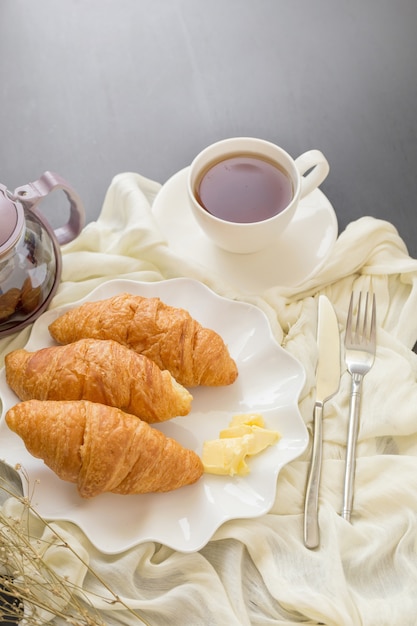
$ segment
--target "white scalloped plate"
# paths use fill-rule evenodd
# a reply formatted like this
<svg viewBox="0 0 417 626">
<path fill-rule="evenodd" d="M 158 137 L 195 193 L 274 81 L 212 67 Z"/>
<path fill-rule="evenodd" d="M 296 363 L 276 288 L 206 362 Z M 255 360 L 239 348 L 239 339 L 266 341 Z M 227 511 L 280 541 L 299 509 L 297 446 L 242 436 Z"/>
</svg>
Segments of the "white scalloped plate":
<svg viewBox="0 0 417 626">
<path fill-rule="evenodd" d="M 85 301 L 104 299 L 125 291 L 148 297 L 159 297 L 168 304 L 185 308 L 202 324 L 215 330 L 223 337 L 239 369 L 238 380 L 231 386 L 220 388 L 193 388 L 193 408 L 188 416 L 175 418 L 157 427 L 186 447 L 200 453 L 205 439 L 217 438 L 219 431 L 227 425 L 233 414 L 252 411 L 261 412 L 269 428 L 280 430 L 282 437 L 278 443 L 250 460 L 251 473 L 244 477 L 228 477 L 205 475 L 195 484 L 169 493 L 125 496 L 104 494 L 90 500 L 84 500 L 79 496 L 75 485 L 62 481 L 38 459 L 28 453 L 20 438 L 8 429 L 4 419 L 5 412 L 19 400 L 6 384 L 4 370 L 0 372 L 0 391 L 3 407 L 0 425 L 0 457 L 12 465 L 20 463 L 29 477 L 29 490 L 34 492 L 32 503 L 45 519 L 68 520 L 78 525 L 97 548 L 106 553 L 118 553 L 140 542 L 155 541 L 184 552 L 197 551 L 207 543 L 220 525 L 231 519 L 254 518 L 268 512 L 274 502 L 279 471 L 286 464 L 301 454 L 307 446 L 308 434 L 298 409 L 298 398 L 306 377 L 302 365 L 279 346 L 273 337 L 268 320 L 261 310 L 249 304 L 228 300 L 219 296 L 197 281 L 181 278 L 155 283 L 143 283 L 126 280 L 114 280 L 101 285 L 80 302 L 45 313 L 35 322 L 26 349 L 34 350 L 54 344 L 47 327 L 60 313 Z"/>
</svg>

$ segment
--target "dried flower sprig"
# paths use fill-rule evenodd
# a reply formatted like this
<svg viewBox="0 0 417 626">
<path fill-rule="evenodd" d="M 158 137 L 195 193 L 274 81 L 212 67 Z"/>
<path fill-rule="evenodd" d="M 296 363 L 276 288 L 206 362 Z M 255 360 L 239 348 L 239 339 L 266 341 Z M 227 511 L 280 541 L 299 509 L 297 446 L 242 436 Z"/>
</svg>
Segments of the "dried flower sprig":
<svg viewBox="0 0 417 626">
<path fill-rule="evenodd" d="M 15 623 L 24 626 L 40 626 L 52 620 L 56 623 L 77 626 L 107 626 L 97 608 L 92 603 L 93 596 L 100 600 L 100 604 L 117 605 L 137 619 L 139 625 L 150 626 L 139 614 L 128 606 L 90 566 L 87 559 L 75 549 L 56 525 L 45 520 L 30 503 L 34 492 L 28 497 L 18 494 L 15 486 L 8 482 L 8 478 L 0 478 L 0 490 L 19 503 L 19 515 L 9 515 L 0 507 L 0 624 Z M 47 557 L 49 549 L 61 550 L 63 555 L 77 561 L 79 576 L 74 578 L 63 573 L 56 566 L 52 567 Z M 84 592 L 82 582 L 87 572 L 93 577 L 103 591 L 102 595 Z M 45 530 L 40 538 L 30 530 L 32 522 L 38 522 Z M 25 479 L 29 485 L 28 477 L 23 473 Z"/>
</svg>

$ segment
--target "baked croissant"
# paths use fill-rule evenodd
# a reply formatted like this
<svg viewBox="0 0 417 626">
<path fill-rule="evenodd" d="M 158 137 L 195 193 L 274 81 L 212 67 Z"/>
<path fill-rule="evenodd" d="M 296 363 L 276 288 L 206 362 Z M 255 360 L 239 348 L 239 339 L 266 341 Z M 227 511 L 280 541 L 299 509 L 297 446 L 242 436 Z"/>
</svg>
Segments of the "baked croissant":
<svg viewBox="0 0 417 626">
<path fill-rule="evenodd" d="M 6 355 L 5 361 L 6 382 L 21 400 L 37 399 L 42 400 L 79 400 L 84 399 L 117 407 L 150 423 L 160 422 L 178 415 L 185 415 L 190 412 L 192 398 L 191 394 L 175 380 L 167 370 L 162 371 L 153 361 L 114 341 L 106 340 L 85 339 L 68 345 L 45 348 L 34 352 L 18 349 Z"/>
<path fill-rule="evenodd" d="M 67 312 L 55 320 L 48 328 L 52 336 L 58 343 L 64 344 L 72 342 L 84 337 L 100 339 L 112 339 L 152 359 L 160 368 L 169 370 L 178 382 L 184 386 L 209 385 L 217 386 L 231 384 L 237 377 L 237 368 L 223 340 L 215 331 L 205 328 L 193 318 L 186 310 L 165 305 L 159 298 L 148 298 L 124 293 L 105 300 L 85 303 L 78 307 Z"/>
<path fill-rule="evenodd" d="M 77 483 L 79 494 L 84 498 L 90 498 L 105 492 L 120 494 L 140 494 L 152 492 L 166 492 L 197 481 L 203 473 L 202 462 L 196 453 L 183 447 L 176 441 L 168 437 L 145 422 L 116 408 L 87 401 L 47 401 L 29 400 L 16 405 L 8 411 L 5 418 L 9 428 L 21 437 L 28 451 L 34 456 L 40 459 L 63 480 Z"/>
</svg>

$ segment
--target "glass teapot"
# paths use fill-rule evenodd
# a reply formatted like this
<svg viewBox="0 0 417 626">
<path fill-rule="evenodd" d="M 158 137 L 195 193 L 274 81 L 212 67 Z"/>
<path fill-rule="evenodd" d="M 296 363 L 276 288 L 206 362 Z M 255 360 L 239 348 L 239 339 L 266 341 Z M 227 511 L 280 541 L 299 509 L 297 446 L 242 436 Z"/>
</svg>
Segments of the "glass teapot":
<svg viewBox="0 0 417 626">
<path fill-rule="evenodd" d="M 66 181 L 57 174 L 47 171 L 38 180 L 18 188 L 12 193 L 0 182 L 0 338 L 15 332 L 30 324 L 46 309 L 58 286 L 61 274 L 61 256 L 60 245 L 70 242 L 80 233 L 85 221 L 84 207 L 78 195 Z M 54 230 L 39 210 L 40 202 L 53 191 L 58 189 L 64 192 L 70 204 L 70 214 L 67 224 Z"/>
</svg>

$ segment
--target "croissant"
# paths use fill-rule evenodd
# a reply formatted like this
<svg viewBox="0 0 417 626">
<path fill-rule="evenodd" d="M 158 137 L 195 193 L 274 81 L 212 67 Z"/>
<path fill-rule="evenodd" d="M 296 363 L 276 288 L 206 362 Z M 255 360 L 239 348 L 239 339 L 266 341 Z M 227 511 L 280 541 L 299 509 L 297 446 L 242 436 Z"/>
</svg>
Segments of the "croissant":
<svg viewBox="0 0 417 626">
<path fill-rule="evenodd" d="M 150 423 L 160 422 L 178 415 L 186 415 L 190 412 L 192 398 L 191 394 L 175 380 L 167 370 L 162 371 L 153 361 L 114 341 L 86 339 L 67 345 L 45 348 L 34 352 L 18 349 L 6 355 L 5 360 L 6 380 L 10 387 L 21 400 L 37 399 L 42 400 L 77 400 L 84 399 L 117 407 L 126 412 L 131 413 Z"/>
<path fill-rule="evenodd" d="M 79 494 L 84 498 L 90 498 L 105 492 L 127 495 L 170 491 L 195 482 L 200 478 L 203 472 L 202 462 L 196 453 L 183 447 L 176 441 L 168 437 L 145 422 L 116 408 L 87 401 L 49 401 L 29 400 L 15 405 L 6 414 L 6 421 L 10 429 L 21 437 L 28 451 L 34 456 L 43 460 L 47 466 L 63 480 L 77 484 Z"/>
<path fill-rule="evenodd" d="M 100 339 L 112 339 L 135 350 L 153 360 L 160 368 L 169 370 L 179 383 L 188 387 L 199 385 L 229 385 L 237 378 L 237 368 L 223 340 L 215 331 L 205 328 L 199 323 L 184 309 L 168 306 L 158 298 L 147 298 L 124 293 L 105 300 L 84 303 L 80 306 L 65 313 L 50 324 L 49 330 L 53 338 L 59 343 L 64 344 L 72 342 L 84 337 Z"/>
</svg>

